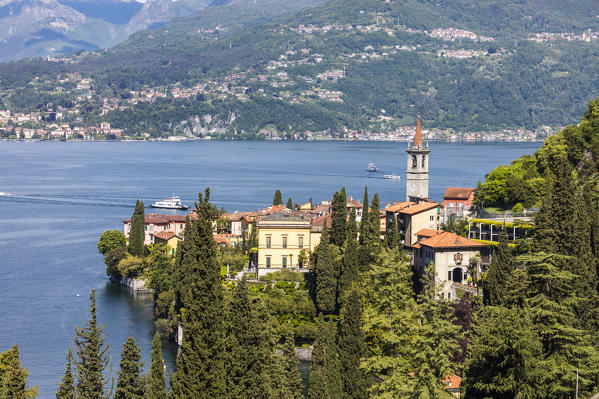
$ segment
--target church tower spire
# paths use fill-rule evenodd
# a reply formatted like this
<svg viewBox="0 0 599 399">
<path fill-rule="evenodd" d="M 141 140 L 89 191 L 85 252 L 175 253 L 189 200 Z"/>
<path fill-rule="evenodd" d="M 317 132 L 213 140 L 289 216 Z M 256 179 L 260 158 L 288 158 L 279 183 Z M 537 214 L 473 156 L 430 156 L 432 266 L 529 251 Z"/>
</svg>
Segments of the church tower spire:
<svg viewBox="0 0 599 399">
<path fill-rule="evenodd" d="M 428 146 L 424 148 L 421 126 L 420 116 L 418 116 L 413 144 L 411 148 L 408 144 L 408 149 L 406 181 L 406 201 L 418 202 L 423 199 L 428 199 L 429 174 L 428 163 L 428 158 L 429 150 Z"/>
<path fill-rule="evenodd" d="M 414 139 L 414 147 L 419 147 L 417 146 L 423 147 L 423 141 L 421 129 L 421 125 L 420 116 L 418 116 L 417 121 L 416 129 Z"/>
</svg>

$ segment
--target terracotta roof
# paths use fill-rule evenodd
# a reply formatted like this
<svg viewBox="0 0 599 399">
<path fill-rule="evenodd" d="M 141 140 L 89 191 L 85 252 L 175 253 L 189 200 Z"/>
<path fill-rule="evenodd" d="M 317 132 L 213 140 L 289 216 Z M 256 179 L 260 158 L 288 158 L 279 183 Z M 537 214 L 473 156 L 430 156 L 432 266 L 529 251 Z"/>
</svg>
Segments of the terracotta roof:
<svg viewBox="0 0 599 399">
<path fill-rule="evenodd" d="M 413 215 L 436 208 L 436 207 L 440 207 L 441 205 L 435 202 L 424 202 L 417 204 L 404 208 L 399 211 L 400 213 L 409 215 Z"/>
<path fill-rule="evenodd" d="M 458 391 L 460 390 L 462 378 L 456 375 L 447 375 L 444 381 L 445 389 L 449 391 Z"/>
<path fill-rule="evenodd" d="M 155 234 L 154 235 L 155 238 L 158 238 L 166 241 L 176 236 L 177 235 L 173 232 L 169 231 L 162 231 Z"/>
<path fill-rule="evenodd" d="M 326 220 L 327 225 L 327 228 L 330 229 L 331 227 L 332 220 L 332 216 L 330 213 L 316 218 L 312 220 L 312 226 L 323 226 Z"/>
<path fill-rule="evenodd" d="M 425 246 L 433 248 L 469 248 L 473 247 L 478 248 L 485 247 L 485 245 L 481 243 L 470 240 L 450 232 L 442 232 L 442 233 L 426 239 L 419 241 L 420 246 Z"/>
<path fill-rule="evenodd" d="M 448 187 L 445 192 L 443 196 L 444 199 L 460 199 L 467 200 L 475 190 L 474 188 L 466 188 L 452 187 Z"/>
<path fill-rule="evenodd" d="M 420 230 L 416 233 L 417 236 L 428 237 L 432 237 L 442 233 L 444 231 L 440 230 L 437 230 L 425 228 Z"/>
<path fill-rule="evenodd" d="M 346 204 L 347 207 L 353 207 L 357 209 L 359 209 L 363 208 L 363 204 L 358 201 L 357 201 L 350 197 L 350 198 L 347 199 Z"/>
<path fill-rule="evenodd" d="M 280 212 L 287 208 L 284 206 L 286 205 L 278 205 L 274 206 L 271 206 L 267 208 L 262 209 L 257 212 L 258 214 L 267 215 L 273 213 Z"/>
<path fill-rule="evenodd" d="M 383 209 L 383 211 L 392 212 L 397 212 L 411 205 L 415 205 L 416 203 L 414 202 L 406 201 L 404 202 L 395 202 L 394 204 Z"/>
<path fill-rule="evenodd" d="M 187 215 L 193 220 L 197 220 L 198 218 L 196 214 L 182 215 L 168 215 L 152 213 L 150 214 L 144 214 L 144 224 L 153 224 L 158 225 L 158 224 L 181 223 L 185 223 Z M 131 223 L 131 218 L 123 220 L 123 223 Z"/>
<path fill-rule="evenodd" d="M 423 145 L 423 140 L 422 136 L 421 127 L 420 116 L 418 116 L 417 122 L 415 135 L 414 140 L 414 146 L 418 146 L 422 147 Z"/>
</svg>

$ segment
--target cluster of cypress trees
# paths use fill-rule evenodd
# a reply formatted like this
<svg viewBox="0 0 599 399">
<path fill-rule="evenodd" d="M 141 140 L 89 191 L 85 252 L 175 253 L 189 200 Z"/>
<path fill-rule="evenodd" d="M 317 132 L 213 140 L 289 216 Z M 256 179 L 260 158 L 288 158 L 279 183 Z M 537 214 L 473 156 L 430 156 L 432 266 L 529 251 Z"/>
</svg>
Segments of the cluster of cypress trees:
<svg viewBox="0 0 599 399">
<path fill-rule="evenodd" d="M 588 196 L 592 190 L 583 173 L 576 173 L 564 157 L 556 156 L 551 161 L 551 174 L 542 205 L 535 219 L 535 234 L 530 247 L 524 254 L 517 255 L 507 242 L 507 236 L 502 232 L 499 245 L 495 251 L 485 283 L 484 307 L 476 314 L 464 368 L 466 397 L 509 397 L 532 398 L 542 397 L 561 398 L 573 397 L 577 385 L 580 396 L 585 397 L 596 391 L 599 381 L 599 371 L 596 366 L 599 361 L 599 346 L 597 339 L 599 318 L 597 313 L 598 297 L 597 259 L 597 204 Z"/>
<path fill-rule="evenodd" d="M 66 370 L 56 392 L 56 399 L 100 399 L 111 397 L 114 391 L 114 398 L 125 399 L 145 398 L 156 399 L 166 399 L 166 385 L 163 364 L 160 338 L 157 332 L 153 340 L 152 353 L 152 362 L 149 376 L 144 376 L 140 350 L 133 337 L 129 337 L 124 344 L 121 354 L 120 367 L 115 389 L 111 372 L 112 368 L 109 356 L 109 346 L 104 342 L 106 337 L 103 333 L 104 327 L 98 327 L 96 311 L 96 293 L 93 289 L 90 295 L 90 321 L 75 329 L 74 355 L 70 348 L 67 354 Z M 21 396 L 9 396 L 12 398 Z"/>
</svg>

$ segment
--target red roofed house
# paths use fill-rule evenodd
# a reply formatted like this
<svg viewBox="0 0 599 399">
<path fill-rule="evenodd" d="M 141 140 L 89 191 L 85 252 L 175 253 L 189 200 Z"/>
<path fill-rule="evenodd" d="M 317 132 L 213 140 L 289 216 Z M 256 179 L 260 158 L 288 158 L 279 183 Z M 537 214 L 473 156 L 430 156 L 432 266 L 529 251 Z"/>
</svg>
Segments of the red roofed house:
<svg viewBox="0 0 599 399">
<path fill-rule="evenodd" d="M 446 391 L 456 398 L 460 398 L 461 394 L 461 384 L 462 378 L 456 375 L 448 375 L 443 383 L 444 382 Z"/>
<path fill-rule="evenodd" d="M 154 241 L 157 245 L 163 243 L 168 247 L 169 251 L 168 251 L 170 255 L 174 256 L 178 243 L 183 239 L 177 235 L 173 232 L 167 231 L 160 231 L 154 235 Z"/>
<path fill-rule="evenodd" d="M 455 215 L 462 217 L 467 216 L 472 206 L 472 201 L 473 203 L 475 188 L 468 188 L 448 187 L 443 196 L 444 211 L 446 216 Z"/>
<path fill-rule="evenodd" d="M 149 245 L 155 242 L 154 235 L 163 231 L 175 233 L 174 234 L 182 237 L 185 227 L 186 215 L 167 215 L 152 213 L 150 214 L 145 214 L 144 221 L 145 226 L 144 228 L 145 232 L 144 245 Z M 124 235 L 128 238 L 131 227 L 131 218 L 123 220 L 124 225 L 123 228 Z M 188 215 L 194 220 L 197 219 L 197 215 L 193 214 Z"/>
<path fill-rule="evenodd" d="M 391 228 L 391 223 L 392 215 L 394 214 L 399 223 L 399 233 L 404 245 L 410 247 L 418 241 L 417 233 L 423 229 L 439 230 L 441 222 L 440 218 L 441 210 L 441 204 L 429 201 L 422 201 L 419 203 L 409 201 L 398 202 L 384 209 L 386 220 L 385 226 L 388 234 Z"/>
<path fill-rule="evenodd" d="M 481 243 L 469 240 L 453 233 L 445 232 L 433 233 L 429 231 L 420 231 L 416 234 L 423 239 L 412 245 L 414 252 L 414 264 L 417 271 L 422 275 L 426 266 L 434 262 L 437 274 L 437 278 L 443 282 L 441 290 L 441 294 L 443 298 L 452 299 L 457 299 L 456 289 L 465 289 L 457 284 L 463 284 L 467 281 L 468 275 L 468 268 L 470 259 L 476 255 L 480 256 L 481 252 L 486 246 Z"/>
</svg>

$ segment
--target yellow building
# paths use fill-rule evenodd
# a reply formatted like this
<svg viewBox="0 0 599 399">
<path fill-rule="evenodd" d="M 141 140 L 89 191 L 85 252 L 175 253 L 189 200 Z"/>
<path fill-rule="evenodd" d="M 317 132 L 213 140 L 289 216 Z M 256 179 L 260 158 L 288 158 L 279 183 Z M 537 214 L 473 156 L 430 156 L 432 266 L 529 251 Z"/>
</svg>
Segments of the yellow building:
<svg viewBox="0 0 599 399">
<path fill-rule="evenodd" d="M 302 260 L 301 253 L 307 258 L 309 252 L 313 250 L 320 240 L 320 235 L 318 231 L 322 231 L 322 226 L 313 228 L 310 219 L 302 215 L 280 212 L 262 217 L 257 223 L 258 235 L 258 272 L 259 276 L 275 271 L 285 269 L 305 269 L 307 265 Z"/>
<path fill-rule="evenodd" d="M 169 231 L 162 231 L 154 234 L 154 240 L 156 244 L 165 243 L 168 249 L 168 253 L 173 256 L 175 255 L 176 249 L 179 242 L 182 241 L 182 238 L 174 233 Z"/>
<path fill-rule="evenodd" d="M 429 201 L 423 201 L 418 203 L 407 201 L 393 204 L 383 210 L 386 216 L 385 226 L 388 234 L 391 228 L 391 220 L 393 213 L 398 221 L 399 232 L 402 241 L 405 246 L 410 247 L 418 241 L 416 233 L 423 229 L 439 230 L 441 226 L 441 204 Z"/>
</svg>

